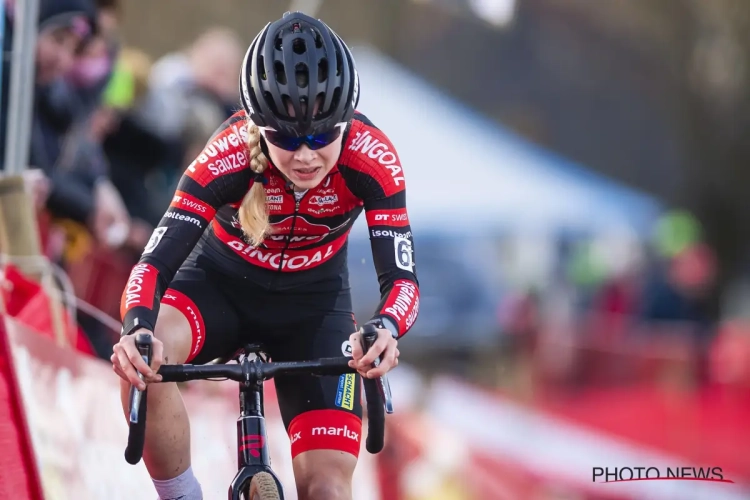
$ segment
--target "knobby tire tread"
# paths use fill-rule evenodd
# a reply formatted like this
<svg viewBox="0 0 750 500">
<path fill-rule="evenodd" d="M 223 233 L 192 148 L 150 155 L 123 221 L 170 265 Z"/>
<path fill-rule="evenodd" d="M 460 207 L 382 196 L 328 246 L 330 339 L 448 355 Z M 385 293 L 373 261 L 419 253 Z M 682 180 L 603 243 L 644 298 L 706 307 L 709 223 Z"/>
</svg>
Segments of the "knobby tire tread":
<svg viewBox="0 0 750 500">
<path fill-rule="evenodd" d="M 280 496 L 275 479 L 268 472 L 259 472 L 251 480 L 247 497 L 251 500 L 280 500 Z"/>
</svg>

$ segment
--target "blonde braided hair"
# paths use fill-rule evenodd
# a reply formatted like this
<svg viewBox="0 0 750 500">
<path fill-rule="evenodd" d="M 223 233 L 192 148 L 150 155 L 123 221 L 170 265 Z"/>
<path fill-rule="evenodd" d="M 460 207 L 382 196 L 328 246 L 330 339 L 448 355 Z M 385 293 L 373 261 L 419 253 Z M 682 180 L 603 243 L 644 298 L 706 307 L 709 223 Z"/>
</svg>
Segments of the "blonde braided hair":
<svg viewBox="0 0 750 500">
<path fill-rule="evenodd" d="M 244 197 L 238 212 L 239 219 L 242 230 L 251 245 L 256 247 L 260 245 L 269 229 L 268 214 L 265 191 L 262 183 L 256 181 Z M 248 119 L 248 145 L 250 167 L 253 172 L 260 174 L 268 167 L 268 161 L 260 146 L 261 135 L 257 126 Z"/>
</svg>

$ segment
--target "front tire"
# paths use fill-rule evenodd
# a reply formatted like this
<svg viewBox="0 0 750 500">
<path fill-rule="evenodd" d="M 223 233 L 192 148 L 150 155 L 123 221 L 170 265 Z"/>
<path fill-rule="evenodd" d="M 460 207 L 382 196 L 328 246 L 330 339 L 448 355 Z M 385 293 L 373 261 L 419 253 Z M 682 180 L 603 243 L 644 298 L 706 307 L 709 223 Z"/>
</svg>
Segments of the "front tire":
<svg viewBox="0 0 750 500">
<path fill-rule="evenodd" d="M 259 472 L 252 477 L 246 498 L 250 500 L 280 500 L 281 498 L 276 482 L 273 476 L 266 472 Z"/>
</svg>

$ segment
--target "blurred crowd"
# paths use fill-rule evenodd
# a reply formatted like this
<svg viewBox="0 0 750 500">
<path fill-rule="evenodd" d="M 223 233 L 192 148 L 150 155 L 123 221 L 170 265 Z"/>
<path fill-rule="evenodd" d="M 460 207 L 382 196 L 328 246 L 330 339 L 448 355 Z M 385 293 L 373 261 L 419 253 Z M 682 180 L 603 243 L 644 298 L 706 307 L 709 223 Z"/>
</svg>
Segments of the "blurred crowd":
<svg viewBox="0 0 750 500">
<path fill-rule="evenodd" d="M 668 377 L 691 388 L 719 384 L 750 389 L 750 325 L 747 321 L 747 291 L 729 288 L 721 295 L 715 251 L 703 240 L 700 223 L 686 211 L 674 210 L 665 213 L 656 223 L 653 238 L 647 241 L 634 238 L 598 238 L 577 240 L 565 250 L 553 278 L 540 286 L 516 286 L 501 299 L 498 312 L 500 363 L 495 365 L 503 372 L 507 358 L 523 363 L 535 382 L 551 382 L 554 389 L 655 383 Z M 495 372 L 487 382 L 499 383 Z"/>
<path fill-rule="evenodd" d="M 192 45 L 153 61 L 147 54 L 129 45 L 119 32 L 123 13 L 119 0 L 40 0 L 33 95 L 33 116 L 29 162 L 23 174 L 27 190 L 32 194 L 42 228 L 42 239 L 46 256 L 69 272 L 81 297 L 97 302 L 87 283 L 81 282 L 81 267 L 98 260 L 118 260 L 124 270 L 137 259 L 169 202 L 180 174 L 216 129 L 235 110 L 237 72 L 244 50 L 235 33 L 221 28 L 208 29 Z M 2 95 L 0 123 L 0 162 L 4 162 L 8 120 L 14 23 L 20 0 L 2 0 L 5 4 L 5 31 L 3 41 Z M 97 351 L 105 357 L 115 336 L 97 321 L 84 317 L 78 318 Z M 103 298 L 96 305 L 115 317 L 117 302 L 109 295 L 105 305 Z"/>
</svg>

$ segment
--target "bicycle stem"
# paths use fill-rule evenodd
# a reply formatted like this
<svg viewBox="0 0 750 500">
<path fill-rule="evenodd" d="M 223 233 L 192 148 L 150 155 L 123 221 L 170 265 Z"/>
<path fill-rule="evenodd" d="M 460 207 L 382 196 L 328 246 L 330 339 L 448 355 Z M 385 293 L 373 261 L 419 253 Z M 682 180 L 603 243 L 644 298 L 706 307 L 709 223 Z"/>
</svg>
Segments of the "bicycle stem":
<svg viewBox="0 0 750 500">
<path fill-rule="evenodd" d="M 238 449 L 238 465 L 240 469 L 250 466 L 263 466 L 270 467 L 270 457 L 266 442 L 267 437 L 263 412 L 263 383 L 259 380 L 242 383 L 240 387 L 240 416 L 237 421 Z M 243 363 L 243 372 L 255 369 L 254 363 L 245 359 Z"/>
<path fill-rule="evenodd" d="M 262 416 L 262 384 L 257 384 L 261 387 L 246 387 L 243 385 L 241 389 L 239 398 L 240 402 L 240 413 L 241 417 L 252 416 Z"/>
</svg>

